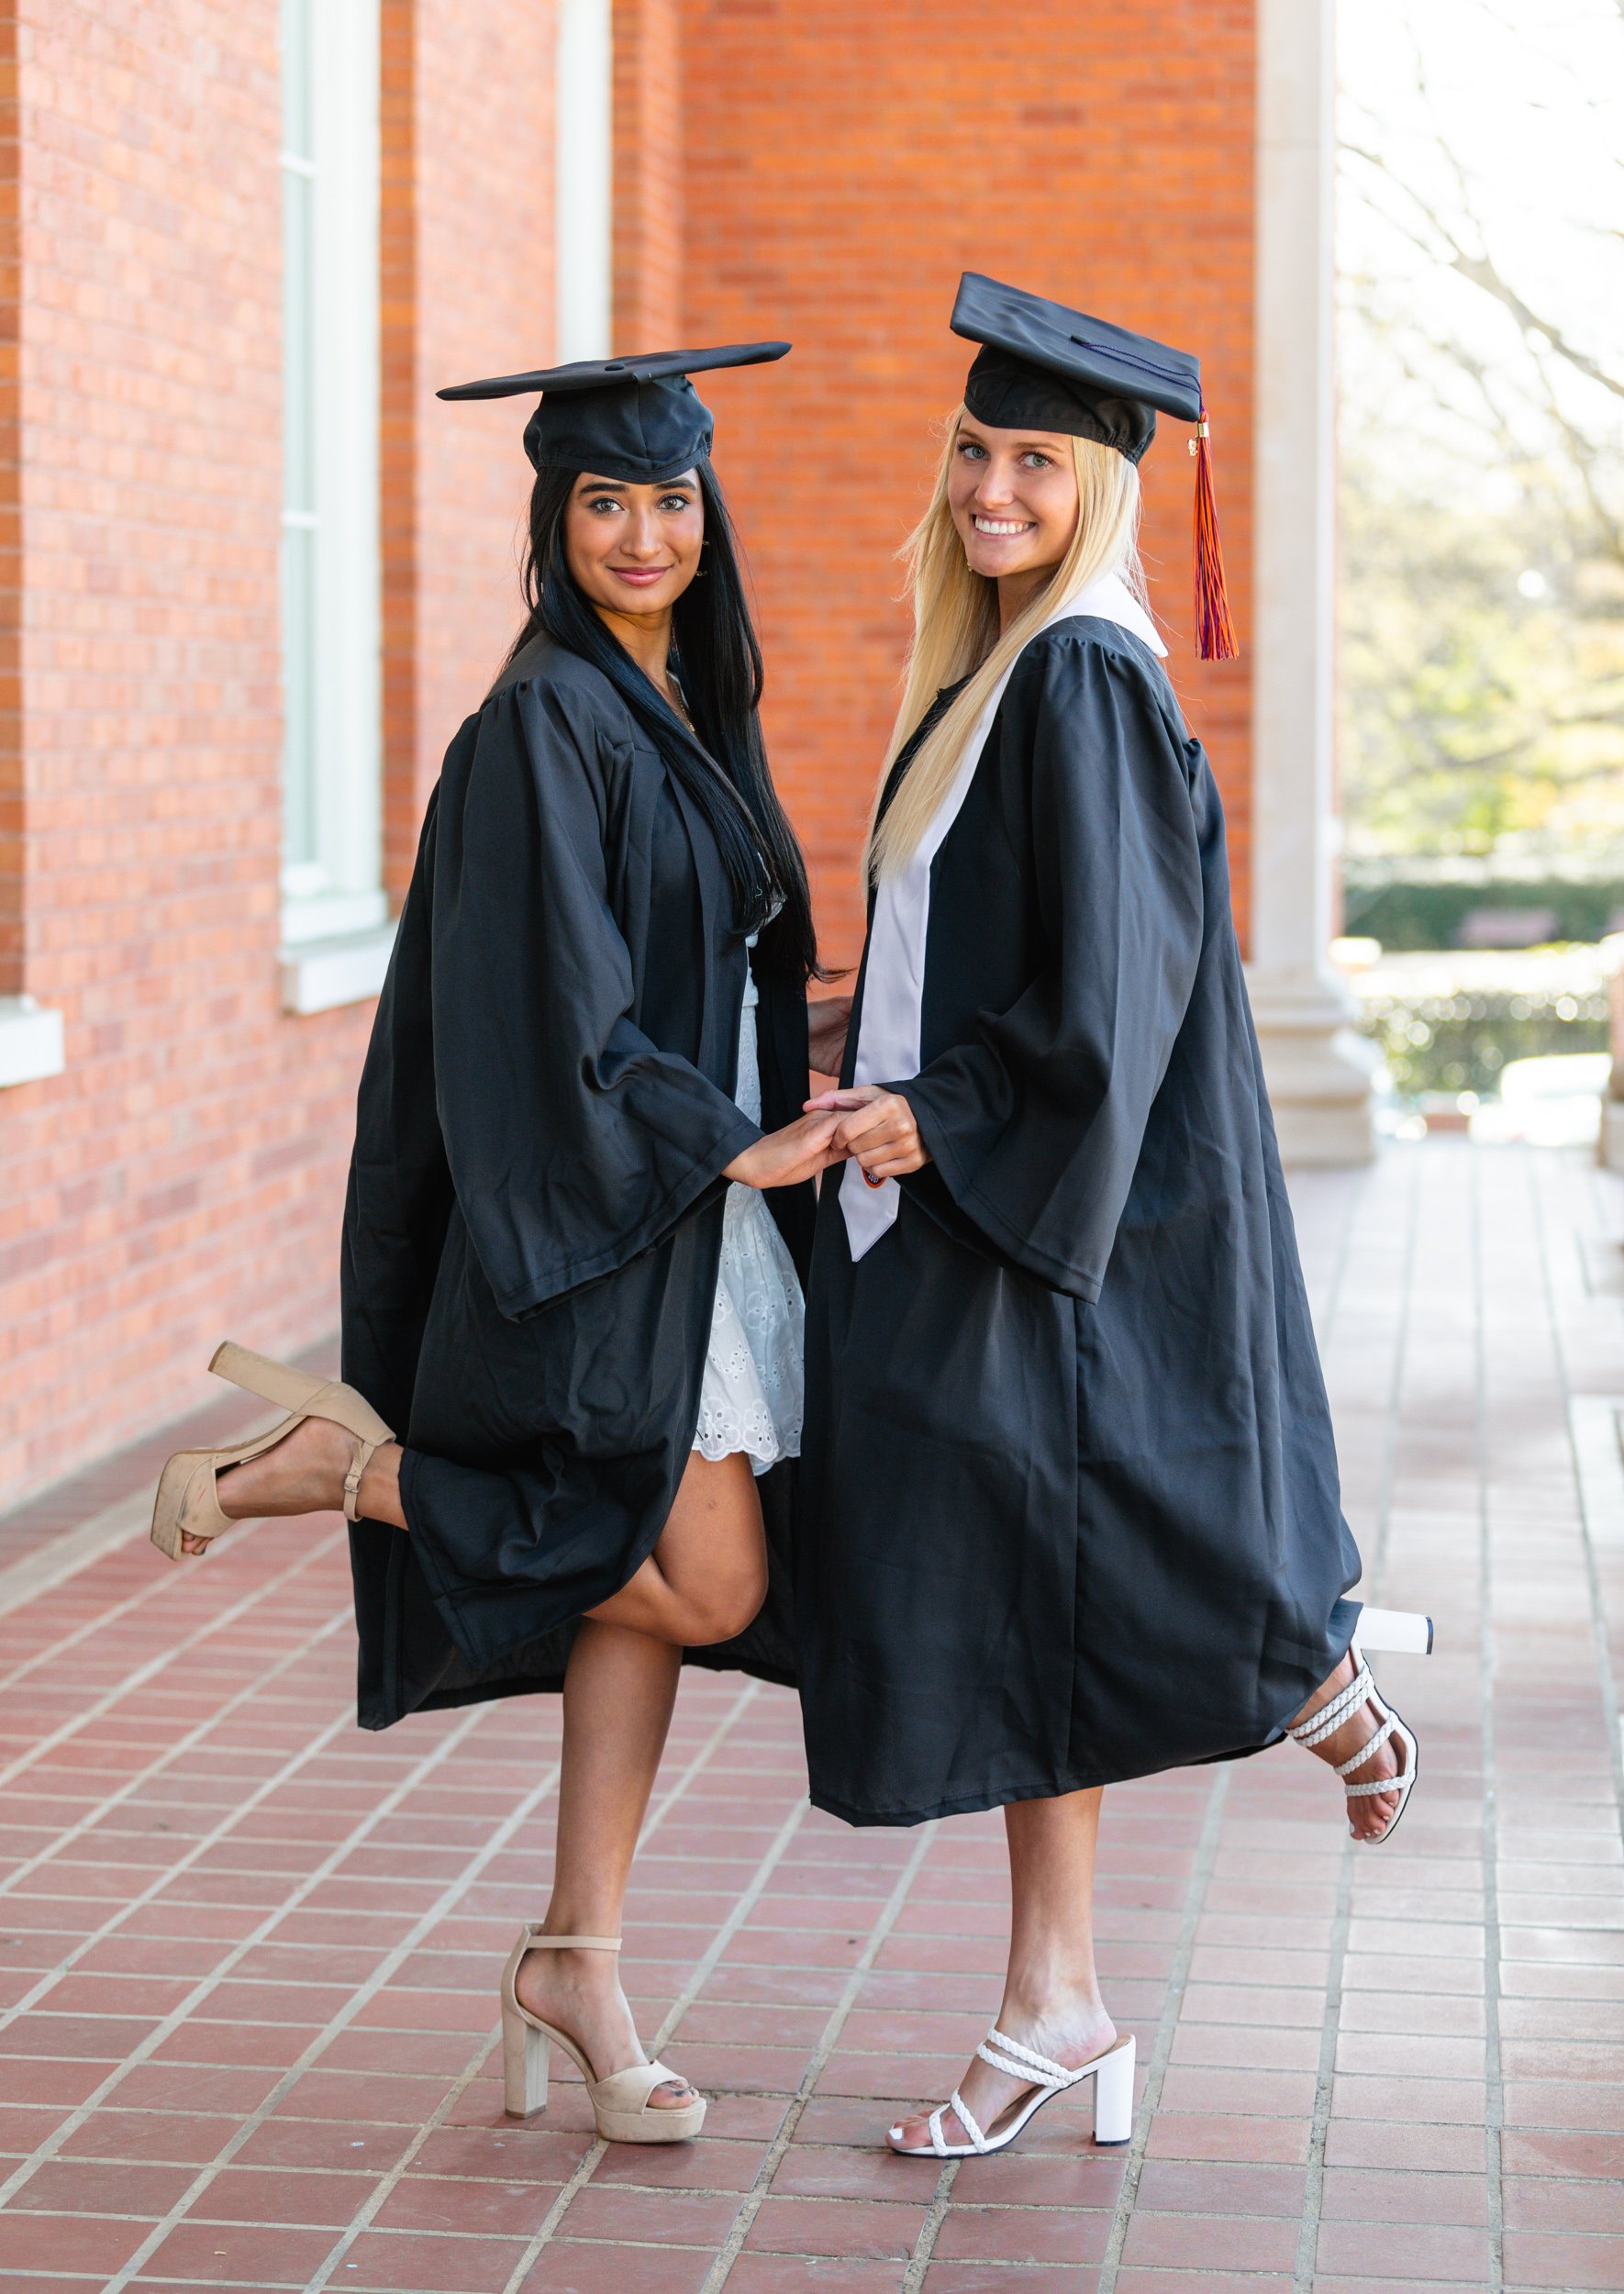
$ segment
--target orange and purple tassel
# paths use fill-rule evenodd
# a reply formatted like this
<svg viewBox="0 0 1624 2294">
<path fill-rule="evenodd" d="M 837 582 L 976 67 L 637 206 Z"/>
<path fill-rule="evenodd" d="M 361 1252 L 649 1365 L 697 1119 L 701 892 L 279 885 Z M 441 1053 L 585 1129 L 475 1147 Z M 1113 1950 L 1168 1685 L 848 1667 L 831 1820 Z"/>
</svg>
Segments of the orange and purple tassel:
<svg viewBox="0 0 1624 2294">
<path fill-rule="evenodd" d="M 1204 406 L 1191 447 L 1196 460 L 1194 518 L 1194 602 L 1197 655 L 1202 661 L 1236 659 L 1239 650 L 1229 612 L 1212 477 L 1209 442 L 1210 428 Z"/>
</svg>

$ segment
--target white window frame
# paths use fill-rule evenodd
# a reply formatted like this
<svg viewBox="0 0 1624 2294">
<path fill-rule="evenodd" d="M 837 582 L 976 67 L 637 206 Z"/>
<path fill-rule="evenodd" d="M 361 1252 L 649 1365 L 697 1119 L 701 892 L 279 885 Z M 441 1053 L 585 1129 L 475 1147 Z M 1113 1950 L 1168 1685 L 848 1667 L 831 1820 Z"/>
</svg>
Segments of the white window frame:
<svg viewBox="0 0 1624 2294">
<path fill-rule="evenodd" d="M 283 569 L 285 841 L 282 885 L 284 957 L 305 944 L 379 933 L 387 922 L 382 875 L 382 583 L 379 484 L 380 313 L 379 308 L 380 103 L 379 0 L 282 0 L 284 143 L 285 424 Z M 313 1008 L 302 994 L 284 994 L 292 1009 Z"/>
<path fill-rule="evenodd" d="M 607 357 L 612 348 L 613 22 L 611 0 L 557 0 L 555 61 L 555 355 L 558 362 Z M 659 347 L 634 343 L 633 351 Z"/>
<path fill-rule="evenodd" d="M 60 1010 L 40 1006 L 30 995 L 0 996 L 0 1089 L 51 1077 L 65 1072 L 63 1017 Z"/>
</svg>

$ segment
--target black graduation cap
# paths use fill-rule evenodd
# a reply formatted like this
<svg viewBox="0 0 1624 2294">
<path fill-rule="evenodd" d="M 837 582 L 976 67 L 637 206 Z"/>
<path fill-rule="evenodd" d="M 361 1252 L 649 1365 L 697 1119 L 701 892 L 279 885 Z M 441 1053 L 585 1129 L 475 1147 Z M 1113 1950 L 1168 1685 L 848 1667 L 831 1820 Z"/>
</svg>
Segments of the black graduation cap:
<svg viewBox="0 0 1624 2294">
<path fill-rule="evenodd" d="M 1031 429 L 1085 437 L 1116 449 L 1137 465 L 1154 437 L 1157 410 L 1196 425 L 1196 485 L 1195 527 L 1196 646 L 1202 659 L 1230 659 L 1239 651 L 1229 619 L 1211 479 L 1209 436 L 1197 360 L 1194 355 L 980 274 L 963 273 L 950 324 L 954 332 L 982 346 L 967 378 L 963 400 L 969 414 L 995 428 Z"/>
<path fill-rule="evenodd" d="M 709 452 L 715 421 L 687 378 L 695 373 L 777 361 L 792 348 L 786 341 L 767 341 L 581 362 L 444 388 L 436 395 L 445 400 L 485 399 L 542 394 L 524 434 L 525 451 L 535 467 L 581 470 L 628 483 L 659 484 L 676 477 Z"/>
</svg>

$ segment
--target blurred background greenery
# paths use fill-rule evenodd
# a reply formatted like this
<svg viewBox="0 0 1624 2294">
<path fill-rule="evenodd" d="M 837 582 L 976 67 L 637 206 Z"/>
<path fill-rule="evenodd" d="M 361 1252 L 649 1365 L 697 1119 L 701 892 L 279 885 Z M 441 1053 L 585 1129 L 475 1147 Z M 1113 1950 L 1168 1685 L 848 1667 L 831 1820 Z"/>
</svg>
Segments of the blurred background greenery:
<svg viewBox="0 0 1624 2294">
<path fill-rule="evenodd" d="M 1550 950 L 1523 958 L 1464 955 L 1452 969 L 1355 963 L 1351 981 L 1400 1100 L 1492 1097 L 1517 1062 L 1606 1049 L 1607 934 L 1624 930 L 1624 0 L 1363 0 L 1341 13 L 1339 222 L 1341 487 L 1340 677 L 1344 930 L 1386 952 Z"/>
</svg>

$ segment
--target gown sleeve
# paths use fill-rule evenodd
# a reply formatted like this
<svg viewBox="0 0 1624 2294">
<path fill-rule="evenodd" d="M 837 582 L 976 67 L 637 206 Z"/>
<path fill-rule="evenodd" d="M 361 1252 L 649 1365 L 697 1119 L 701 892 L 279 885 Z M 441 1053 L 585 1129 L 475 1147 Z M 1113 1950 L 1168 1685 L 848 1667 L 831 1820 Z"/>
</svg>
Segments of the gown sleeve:
<svg viewBox="0 0 1624 2294">
<path fill-rule="evenodd" d="M 1029 859 L 1041 963 L 1029 986 L 1008 1010 L 981 1015 L 974 1037 L 931 1060 L 916 1078 L 892 1086 L 909 1100 L 936 1171 L 920 1174 L 924 1205 L 934 1182 L 996 1251 L 1058 1290 L 1090 1302 L 1097 1297 L 1154 1102 L 1192 994 L 1205 930 L 1202 874 L 1185 745 L 1147 669 L 1117 647 L 1073 637 L 1035 647 L 1006 693 L 1001 730 L 1030 790 Z"/>
<path fill-rule="evenodd" d="M 498 1308 L 519 1320 L 574 1287 L 621 1266 L 666 1233 L 717 1184 L 725 1166 L 761 1134 L 730 1097 L 685 1058 L 657 1046 L 635 1023 L 633 958 L 610 905 L 610 847 L 629 837 L 624 792 L 630 759 L 600 730 L 580 698 L 535 681 L 510 688 L 488 702 L 458 785 L 441 789 L 433 913 L 433 1004 L 438 1109 L 456 1197 Z M 697 969 L 708 952 L 697 944 L 689 953 Z"/>
</svg>

